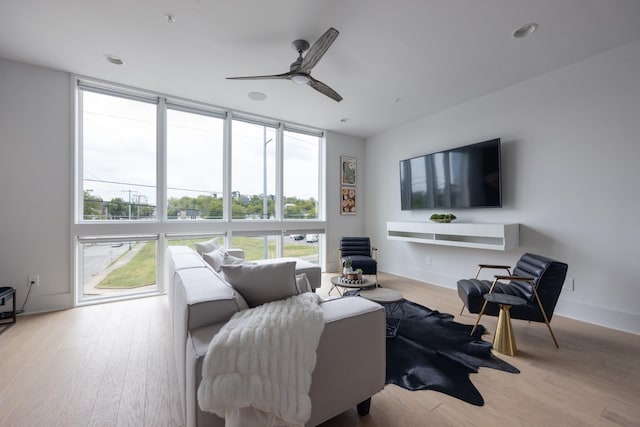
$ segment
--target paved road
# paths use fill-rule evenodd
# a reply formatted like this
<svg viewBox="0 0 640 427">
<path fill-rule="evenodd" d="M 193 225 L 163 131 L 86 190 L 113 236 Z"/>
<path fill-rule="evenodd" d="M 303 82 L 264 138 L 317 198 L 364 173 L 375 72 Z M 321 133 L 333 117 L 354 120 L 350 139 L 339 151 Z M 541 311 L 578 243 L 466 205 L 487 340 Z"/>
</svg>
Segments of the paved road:
<svg viewBox="0 0 640 427">
<path fill-rule="evenodd" d="M 86 283 L 89 278 L 98 274 L 108 266 L 112 262 L 128 250 L 128 244 L 124 244 L 119 247 L 112 247 L 112 243 L 103 243 L 105 244 L 87 245 L 84 248 L 84 263 L 83 282 Z"/>
</svg>

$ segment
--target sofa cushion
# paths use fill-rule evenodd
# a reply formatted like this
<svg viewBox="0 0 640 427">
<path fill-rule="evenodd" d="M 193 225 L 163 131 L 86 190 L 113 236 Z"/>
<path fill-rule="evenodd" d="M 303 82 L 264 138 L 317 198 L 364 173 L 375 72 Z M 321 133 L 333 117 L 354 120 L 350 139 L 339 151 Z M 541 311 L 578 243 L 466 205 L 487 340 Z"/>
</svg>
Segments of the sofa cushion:
<svg viewBox="0 0 640 427">
<path fill-rule="evenodd" d="M 227 280 L 244 298 L 250 307 L 255 307 L 267 302 L 286 298 L 299 293 L 296 285 L 295 268 L 296 263 L 292 261 L 287 262 L 263 264 L 222 265 L 221 268 Z"/>
<path fill-rule="evenodd" d="M 185 269 L 194 268 L 202 268 L 206 267 L 205 263 L 204 263 L 202 258 L 195 253 L 192 251 L 188 253 L 178 253 L 172 254 L 171 259 L 173 263 L 173 272 Z"/>
<path fill-rule="evenodd" d="M 204 242 L 199 242 L 195 243 L 195 248 L 196 250 L 200 255 L 211 252 L 220 247 L 217 238 L 213 238 L 209 240 Z"/>
<path fill-rule="evenodd" d="M 288 261 L 292 261 L 296 262 L 296 274 L 300 274 L 304 273 L 306 274 L 312 288 L 317 288 L 321 286 L 321 269 L 319 265 L 312 263 L 308 261 L 296 258 L 290 257 L 283 257 L 285 258 L 266 259 L 256 260 L 255 262 L 258 264 L 269 264 L 283 262 Z"/>
</svg>

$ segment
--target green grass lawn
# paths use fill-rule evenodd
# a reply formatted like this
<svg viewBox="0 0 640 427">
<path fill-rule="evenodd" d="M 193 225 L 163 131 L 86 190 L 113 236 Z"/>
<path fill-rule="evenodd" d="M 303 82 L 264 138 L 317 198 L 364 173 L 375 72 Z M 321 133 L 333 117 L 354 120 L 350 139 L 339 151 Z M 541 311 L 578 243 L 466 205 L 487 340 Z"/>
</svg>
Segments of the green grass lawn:
<svg viewBox="0 0 640 427">
<path fill-rule="evenodd" d="M 249 237 L 233 237 L 232 248 L 239 248 L 245 250 L 245 260 L 256 260 L 264 258 L 264 242 L 263 238 Z M 284 254 L 288 257 L 300 257 L 309 256 L 317 254 L 317 246 L 313 246 L 301 244 L 285 243 L 284 246 Z M 273 254 L 275 253 L 275 242 L 270 239 L 267 244 L 269 257 L 274 258 Z"/>
<path fill-rule="evenodd" d="M 127 289 L 156 284 L 156 242 L 138 243 L 138 245 L 143 245 L 139 252 L 125 265 L 111 272 L 97 287 L 103 288 Z M 263 238 L 249 237 L 233 237 L 233 247 L 243 249 L 245 253 L 245 260 L 255 260 L 263 258 Z M 287 257 L 303 257 L 317 254 L 317 246 L 300 244 L 284 243 L 284 252 Z M 169 241 L 171 246 L 187 246 L 195 249 L 195 242 L 209 240 L 207 239 L 182 239 Z M 268 240 L 268 251 L 270 255 L 275 253 L 275 244 L 274 240 Z"/>
<path fill-rule="evenodd" d="M 137 245 L 143 245 L 137 254 L 123 266 L 114 270 L 104 279 L 98 284 L 97 288 L 106 288 L 127 289 L 156 284 L 156 242 L 146 242 L 144 243 L 137 243 Z"/>
</svg>

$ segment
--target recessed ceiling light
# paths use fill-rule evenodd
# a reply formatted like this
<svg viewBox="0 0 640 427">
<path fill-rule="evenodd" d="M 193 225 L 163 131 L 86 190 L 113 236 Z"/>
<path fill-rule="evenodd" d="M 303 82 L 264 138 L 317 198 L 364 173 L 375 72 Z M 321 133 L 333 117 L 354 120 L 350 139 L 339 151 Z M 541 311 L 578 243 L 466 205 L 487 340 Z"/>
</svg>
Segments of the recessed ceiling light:
<svg viewBox="0 0 640 427">
<path fill-rule="evenodd" d="M 531 34 L 537 30 L 538 26 L 536 23 L 531 23 L 524 25 L 519 28 L 512 33 L 512 37 L 515 38 L 522 38 L 527 36 Z"/>
<path fill-rule="evenodd" d="M 265 94 L 261 92 L 250 92 L 248 95 L 249 98 L 256 101 L 262 101 L 266 99 L 267 98 L 266 94 Z"/>
<path fill-rule="evenodd" d="M 124 64 L 123 60 L 116 56 L 112 55 L 105 55 L 105 59 L 109 62 L 115 65 L 122 65 Z"/>
<path fill-rule="evenodd" d="M 169 13 L 165 13 L 165 16 L 167 23 L 172 24 L 175 22 L 175 16 L 173 14 Z"/>
<path fill-rule="evenodd" d="M 395 98 L 394 100 L 394 104 L 395 102 L 396 104 L 400 102 L 401 100 L 401 98 Z"/>
</svg>

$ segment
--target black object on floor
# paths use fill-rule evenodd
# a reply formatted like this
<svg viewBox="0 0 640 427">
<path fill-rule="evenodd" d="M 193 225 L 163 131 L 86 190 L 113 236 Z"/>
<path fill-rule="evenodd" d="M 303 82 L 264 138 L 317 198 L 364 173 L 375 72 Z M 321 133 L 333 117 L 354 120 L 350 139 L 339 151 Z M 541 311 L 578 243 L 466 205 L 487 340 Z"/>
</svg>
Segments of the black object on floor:
<svg viewBox="0 0 640 427">
<path fill-rule="evenodd" d="M 0 306 L 6 305 L 9 300 L 13 300 L 12 303 L 12 307 L 11 311 L 4 311 L 0 312 L 0 334 L 4 333 L 11 326 L 16 323 L 16 306 L 15 289 L 11 287 L 0 287 Z M 6 319 L 10 319 L 8 323 Z"/>
<path fill-rule="evenodd" d="M 485 367 L 501 370 L 512 373 L 520 373 L 518 369 L 491 354 L 492 343 L 481 340 L 481 336 L 486 330 L 480 324 L 472 337 L 470 333 L 473 326 L 461 324 L 453 321 L 453 315 L 435 311 L 405 299 L 401 303 L 404 309 L 403 319 L 395 338 L 387 338 L 387 351 L 386 384 L 394 384 L 409 390 L 433 390 L 441 392 L 478 406 L 484 406 L 483 397 L 471 382 L 469 374 L 478 372 L 478 368 Z M 397 322 L 396 314 L 387 312 L 387 323 Z"/>
</svg>

